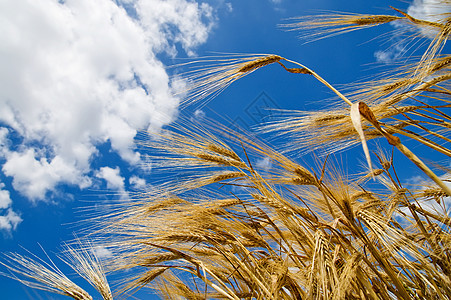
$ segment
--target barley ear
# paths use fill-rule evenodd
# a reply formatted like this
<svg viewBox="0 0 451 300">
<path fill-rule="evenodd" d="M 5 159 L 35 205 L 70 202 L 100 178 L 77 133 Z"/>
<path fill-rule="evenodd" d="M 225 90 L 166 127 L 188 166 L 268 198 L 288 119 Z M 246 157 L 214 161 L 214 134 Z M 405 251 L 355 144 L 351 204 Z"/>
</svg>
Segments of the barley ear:
<svg viewBox="0 0 451 300">
<path fill-rule="evenodd" d="M 269 55 L 252 61 L 242 66 L 238 71 L 240 73 L 245 73 L 250 72 L 267 65 L 271 64 L 275 62 L 278 62 L 283 58 L 277 55 Z"/>
<path fill-rule="evenodd" d="M 399 138 L 392 135 L 382 128 L 374 115 L 369 107 L 363 102 L 359 102 L 358 108 L 359 112 L 363 116 L 386 138 L 389 143 L 394 146 L 410 160 L 418 167 L 438 185 L 446 193 L 451 197 L 451 190 L 431 169 L 425 165 L 423 161 L 416 156 L 412 151 L 402 144 Z"/>
</svg>

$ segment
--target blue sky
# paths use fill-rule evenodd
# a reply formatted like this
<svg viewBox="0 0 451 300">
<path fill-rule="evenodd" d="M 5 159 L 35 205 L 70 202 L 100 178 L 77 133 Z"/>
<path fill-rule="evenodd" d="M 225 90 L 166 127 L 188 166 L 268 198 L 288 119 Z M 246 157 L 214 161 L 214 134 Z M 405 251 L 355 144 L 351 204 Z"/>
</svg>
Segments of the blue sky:
<svg viewBox="0 0 451 300">
<path fill-rule="evenodd" d="M 414 13 L 419 17 L 433 10 L 433 0 L 424 0 L 413 3 L 403 1 L 325 0 L 221 0 L 199 1 L 177 0 L 64 0 L 25 1 L 0 1 L 0 124 L 0 252 L 15 251 L 23 252 L 22 247 L 40 254 L 39 243 L 52 257 L 63 241 L 73 239 L 73 232 L 79 230 L 87 216 L 83 208 L 129 197 L 133 191 L 140 191 L 155 178 L 133 142 L 139 130 L 156 129 L 175 121 L 177 116 L 223 118 L 250 129 L 257 123 L 268 119 L 268 112 L 260 109 L 267 106 L 288 109 L 313 109 L 324 106 L 331 94 L 312 79 L 291 75 L 274 66 L 262 69 L 236 83 L 204 106 L 193 106 L 181 111 L 170 75 L 180 70 L 168 67 L 198 56 L 213 55 L 217 52 L 278 54 L 305 64 L 337 86 L 368 78 L 401 53 L 394 40 L 372 39 L 394 29 L 390 24 L 306 44 L 299 37 L 299 32 L 282 30 L 277 24 L 289 22 L 287 18 L 329 11 L 382 14 L 393 14 L 388 5 Z M 50 294 L 33 291 L 9 279 L 0 278 L 1 299 L 49 299 Z M 415 170 L 406 167 L 405 176 L 416 176 Z M 353 153 L 363 161 L 363 155 L 359 149 Z"/>
</svg>

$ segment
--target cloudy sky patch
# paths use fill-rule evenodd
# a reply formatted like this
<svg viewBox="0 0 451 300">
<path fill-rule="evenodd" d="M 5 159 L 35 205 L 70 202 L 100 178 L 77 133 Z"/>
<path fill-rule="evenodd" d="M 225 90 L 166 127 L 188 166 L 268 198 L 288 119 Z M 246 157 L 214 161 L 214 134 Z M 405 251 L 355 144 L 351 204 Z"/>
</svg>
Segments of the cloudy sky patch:
<svg viewBox="0 0 451 300">
<path fill-rule="evenodd" d="M 91 185 L 94 172 L 91 164 L 94 157 L 100 155 L 99 147 L 106 143 L 128 164 L 134 165 L 140 163 L 140 156 L 134 146 L 134 139 L 138 130 L 157 129 L 173 120 L 178 110 L 179 99 L 173 96 L 170 80 L 163 63 L 156 55 L 174 56 L 181 49 L 188 55 L 194 55 L 194 48 L 205 42 L 215 21 L 213 8 L 208 4 L 182 0 L 121 1 L 99 0 L 72 0 L 62 1 L 45 0 L 41 1 L 0 1 L 0 34 L 2 38 L 0 49 L 0 154 L 3 159 L 0 167 L 2 175 L 12 179 L 12 186 L 19 193 L 32 201 L 43 200 L 62 183 L 85 189 Z M 111 185 L 115 184 L 105 168 L 98 172 Z"/>
<path fill-rule="evenodd" d="M 449 17 L 451 13 L 451 6 L 447 7 L 443 5 L 441 0 L 414 0 L 408 7 L 406 12 L 414 18 L 435 22 L 443 22 L 445 18 Z M 398 37 L 396 31 L 395 34 L 392 38 L 393 43 L 389 48 L 382 50 L 377 50 L 374 55 L 377 61 L 381 63 L 388 64 L 392 63 L 403 57 L 404 55 L 410 47 L 417 47 L 418 45 L 407 44 L 406 41 L 399 36 Z M 402 34 L 410 35 L 418 32 L 419 29 L 420 34 L 429 39 L 433 39 L 437 33 L 434 29 L 425 27 L 418 29 L 417 27 L 413 28 L 401 22 L 396 22 L 392 24 L 398 29 L 404 33 Z"/>
</svg>

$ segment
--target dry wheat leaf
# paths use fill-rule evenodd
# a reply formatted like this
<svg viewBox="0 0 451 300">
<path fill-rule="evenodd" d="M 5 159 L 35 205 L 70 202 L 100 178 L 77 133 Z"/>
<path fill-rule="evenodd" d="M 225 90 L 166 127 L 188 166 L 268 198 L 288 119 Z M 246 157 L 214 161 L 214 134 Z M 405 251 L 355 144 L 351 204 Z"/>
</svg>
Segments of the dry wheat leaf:
<svg viewBox="0 0 451 300">
<path fill-rule="evenodd" d="M 367 161 L 371 174 L 373 174 L 373 170 L 370 156 L 369 151 L 364 133 L 362 128 L 361 119 L 359 108 L 359 103 L 353 103 L 351 106 L 350 115 L 353 125 L 355 129 L 359 135 L 362 145 Z"/>
</svg>

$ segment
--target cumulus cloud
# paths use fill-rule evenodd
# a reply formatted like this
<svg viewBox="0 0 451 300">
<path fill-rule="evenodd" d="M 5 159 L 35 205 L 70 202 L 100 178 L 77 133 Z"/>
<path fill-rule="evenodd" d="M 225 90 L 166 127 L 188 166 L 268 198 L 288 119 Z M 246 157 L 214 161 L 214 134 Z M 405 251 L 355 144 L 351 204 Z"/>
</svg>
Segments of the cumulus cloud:
<svg viewBox="0 0 451 300">
<path fill-rule="evenodd" d="M 395 61 L 401 57 L 403 56 L 403 55 L 406 51 L 405 46 L 404 48 L 402 44 L 397 44 L 385 50 L 380 50 L 375 52 L 374 55 L 376 59 L 379 63 L 389 64 Z"/>
<path fill-rule="evenodd" d="M 196 109 L 190 119 L 192 123 L 193 122 L 201 122 L 206 118 L 206 114 L 204 110 L 198 109 L 197 110 Z"/>
<path fill-rule="evenodd" d="M 0 182 L 0 230 L 5 231 L 10 231 L 16 228 L 18 224 L 22 221 L 21 217 L 15 212 L 11 208 L 12 202 L 9 191 L 2 189 L 6 186 Z"/>
<path fill-rule="evenodd" d="M 130 164 L 137 164 L 141 157 L 134 147 L 134 139 L 138 129 L 157 129 L 173 120 L 176 115 L 179 101 L 173 94 L 170 80 L 163 64 L 156 56 L 160 53 L 175 55 L 180 48 L 191 56 L 195 47 L 205 42 L 215 21 L 213 9 L 209 5 L 187 0 L 139 0 L 133 1 L 91 0 L 0 1 L 0 34 L 2 38 L 0 45 L 0 117 L 0 155 L 4 162 L 1 168 L 4 175 L 12 177 L 14 189 L 32 200 L 46 199 L 49 192 L 54 192 L 59 184 L 69 184 L 84 188 L 90 185 L 93 172 L 91 165 L 94 156 L 99 154 L 99 146 L 109 141 L 113 151 Z M 109 169 L 97 172 L 113 186 L 120 183 L 114 181 Z M 17 223 L 1 221 L 2 226 L 17 224 L 18 217 L 10 210 L 7 215 Z M 9 134 L 14 134 L 14 144 L 10 139 Z"/>
<path fill-rule="evenodd" d="M 414 0 L 412 4 L 408 8 L 407 13 L 415 18 L 424 20 L 433 21 L 443 20 L 448 17 L 451 12 L 451 7 L 444 5 L 443 0 Z"/>
<path fill-rule="evenodd" d="M 269 157 L 265 157 L 263 158 L 258 160 L 256 164 L 256 166 L 260 169 L 264 170 L 265 171 L 269 171 L 272 167 L 272 163 L 270 158 Z"/>
<path fill-rule="evenodd" d="M 53 191 L 58 183 L 63 182 L 70 184 L 78 185 L 81 189 L 90 186 L 90 179 L 82 174 L 74 165 L 71 165 L 59 155 L 55 156 L 49 160 L 45 157 L 40 157 L 33 148 L 29 148 L 22 152 L 9 152 L 6 156 L 7 161 L 2 168 L 5 175 L 13 177 L 13 187 L 31 200 L 44 199 L 48 191 Z"/>
<path fill-rule="evenodd" d="M 129 183 L 132 188 L 136 190 L 144 190 L 147 184 L 145 179 L 141 178 L 137 176 L 131 176 L 129 179 Z"/>
<path fill-rule="evenodd" d="M 233 8 L 232 3 L 228 2 L 226 3 L 225 4 L 228 12 L 232 12 L 233 10 Z"/>
<path fill-rule="evenodd" d="M 10 231 L 16 228 L 22 220 L 22 219 L 17 213 L 13 211 L 11 207 L 12 201 L 10 196 L 9 191 L 2 189 L 6 186 L 0 182 L 0 230 L 5 231 Z"/>
<path fill-rule="evenodd" d="M 93 249 L 93 253 L 98 259 L 103 260 L 107 259 L 112 258 L 113 254 L 110 250 L 104 247 L 96 247 Z"/>
<path fill-rule="evenodd" d="M 449 17 L 451 13 L 451 6 L 444 5 L 442 0 L 414 0 L 407 10 L 407 13 L 413 17 L 419 19 L 436 22 L 443 22 L 445 18 Z M 413 46 L 407 43 L 401 36 L 392 36 L 393 45 L 389 48 L 385 50 L 379 50 L 374 53 L 377 62 L 389 64 L 397 60 L 403 56 L 407 49 Z M 437 32 L 435 29 L 423 27 L 419 29 L 420 34 L 424 37 L 432 39 L 436 36 Z M 394 22 L 393 25 L 400 30 L 413 31 L 418 32 L 418 28 L 416 26 L 413 30 L 411 26 L 406 26 L 406 24 L 401 22 Z"/>
<path fill-rule="evenodd" d="M 109 167 L 103 167 L 96 173 L 96 177 L 100 178 L 105 180 L 107 184 L 107 188 L 113 190 L 121 191 L 125 191 L 124 177 L 120 176 L 120 170 L 118 166 L 114 169 Z"/>
<path fill-rule="evenodd" d="M 443 0 L 414 0 L 412 4 L 408 8 L 407 13 L 415 18 L 429 21 L 438 22 L 444 22 L 445 19 L 450 16 L 451 10 L 451 6 L 444 4 Z M 429 38 L 434 38 L 437 33 L 434 29 L 428 28 L 421 28 L 421 34 Z"/>
<path fill-rule="evenodd" d="M 141 23 L 146 33 L 150 33 L 150 37 L 158 41 L 154 46 L 158 50 L 166 49 L 170 47 L 170 42 L 179 42 L 188 54 L 193 54 L 192 49 L 207 40 L 209 30 L 214 23 L 210 23 L 206 27 L 202 19 L 214 20 L 212 7 L 205 3 L 200 4 L 184 0 L 169 0 L 163 1 L 159 0 L 147 1 L 144 0 L 136 2 L 136 8 L 138 13 L 141 17 Z M 158 28 L 156 30 L 156 24 L 163 24 Z"/>
<path fill-rule="evenodd" d="M 0 231 L 4 231 L 8 232 L 17 227 L 22 220 L 20 216 L 14 211 L 13 211 L 11 207 L 13 202 L 10 195 L 9 191 L 5 189 L 5 185 L 0 181 Z M 4 157 L 4 148 L 9 145 L 7 137 L 8 133 L 8 129 L 0 127 L 0 157 Z"/>
<path fill-rule="evenodd" d="M 16 229 L 16 228 L 21 221 L 22 223 L 22 218 L 15 212 L 11 209 L 8 209 L 6 214 L 4 215 L 0 215 L 0 230 L 5 230 L 3 231 L 9 232 L 12 230 Z"/>
<path fill-rule="evenodd" d="M 4 209 L 8 208 L 11 204 L 12 202 L 9 191 L 5 190 L 1 190 L 4 188 L 4 184 L 0 183 L 0 209 Z"/>
</svg>

